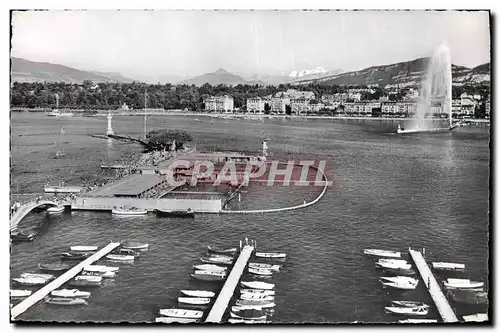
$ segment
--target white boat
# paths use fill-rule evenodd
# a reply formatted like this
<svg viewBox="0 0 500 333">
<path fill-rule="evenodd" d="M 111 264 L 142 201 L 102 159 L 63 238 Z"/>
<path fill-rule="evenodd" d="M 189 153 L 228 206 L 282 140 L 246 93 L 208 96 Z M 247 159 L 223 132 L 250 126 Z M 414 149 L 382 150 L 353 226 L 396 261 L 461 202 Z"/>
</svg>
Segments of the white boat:
<svg viewBox="0 0 500 333">
<path fill-rule="evenodd" d="M 447 280 L 443 282 L 444 286 L 448 289 L 464 289 L 479 288 L 483 286 L 484 282 L 471 281 L 468 279 L 464 279 L 448 278 Z"/>
<path fill-rule="evenodd" d="M 217 253 L 224 254 L 233 255 L 237 252 L 237 248 L 227 248 L 225 249 L 208 246 L 208 251 L 213 253 Z"/>
<path fill-rule="evenodd" d="M 231 311 L 229 315 L 233 318 L 249 320 L 265 320 L 267 319 L 267 315 L 263 313 L 264 312 L 260 309 L 243 309 L 245 310 Z"/>
<path fill-rule="evenodd" d="M 384 258 L 380 258 L 379 257 L 378 262 L 383 263 L 392 263 L 404 265 L 409 263 L 405 260 L 403 259 L 392 259 Z"/>
<path fill-rule="evenodd" d="M 392 306 L 401 307 L 428 307 L 430 306 L 422 302 L 416 301 L 390 301 L 392 305 Z"/>
<path fill-rule="evenodd" d="M 408 318 L 410 319 L 399 320 L 399 323 L 410 323 L 414 324 L 429 323 L 437 323 L 437 319 L 433 319 L 415 318 Z"/>
<path fill-rule="evenodd" d="M 193 268 L 197 270 L 211 271 L 218 272 L 224 272 L 228 269 L 225 267 L 219 266 L 212 264 L 200 264 L 198 265 L 194 265 Z"/>
<path fill-rule="evenodd" d="M 274 289 L 274 284 L 258 281 L 242 281 L 241 284 L 244 288 L 245 287 L 253 289 L 260 289 L 269 290 Z"/>
<path fill-rule="evenodd" d="M 187 296 L 194 297 L 201 297 L 210 298 L 215 296 L 215 293 L 211 291 L 197 290 L 181 290 L 181 293 Z"/>
<path fill-rule="evenodd" d="M 256 307 L 259 308 L 271 308 L 275 307 L 275 305 L 274 301 L 265 300 L 261 299 L 255 299 L 251 300 L 243 299 L 238 299 L 240 300 L 236 300 L 235 306 L 241 306 L 245 307 L 246 306 L 254 308 Z"/>
<path fill-rule="evenodd" d="M 201 258 L 200 260 L 205 263 L 220 264 L 226 265 L 230 265 L 233 263 L 233 259 L 229 259 L 225 257 L 207 257 L 205 258 Z"/>
<path fill-rule="evenodd" d="M 394 269 L 396 270 L 401 269 L 406 270 L 410 270 L 412 266 L 410 264 L 406 264 L 395 262 L 380 262 L 380 261 L 375 263 L 375 266 L 381 268 L 390 269 Z"/>
<path fill-rule="evenodd" d="M 268 295 L 264 294 L 257 294 L 241 293 L 240 297 L 241 299 L 252 300 L 253 300 L 274 301 L 275 297 L 273 296 Z"/>
<path fill-rule="evenodd" d="M 117 272 L 119 269 L 119 267 L 115 267 L 102 265 L 88 265 L 83 268 L 84 271 L 95 272 Z"/>
<path fill-rule="evenodd" d="M 365 249 L 364 252 L 364 254 L 372 256 L 384 257 L 393 258 L 399 258 L 401 257 L 401 253 L 400 252 L 384 250 L 374 249 Z"/>
<path fill-rule="evenodd" d="M 211 300 L 210 298 L 194 297 L 178 297 L 178 303 L 180 304 L 199 305 L 207 305 L 209 304 Z"/>
<path fill-rule="evenodd" d="M 226 278 L 226 272 L 224 272 L 202 271 L 197 270 L 190 276 L 192 277 L 199 280 L 210 281 L 220 281 Z"/>
<path fill-rule="evenodd" d="M 273 274 L 273 272 L 272 271 L 268 269 L 256 268 L 248 268 L 248 272 L 253 274 L 265 276 L 272 276 Z"/>
<path fill-rule="evenodd" d="M 267 269 L 273 271 L 279 272 L 282 266 L 281 265 L 277 265 L 261 263 L 249 263 L 249 268 L 262 269 Z"/>
<path fill-rule="evenodd" d="M 461 271 L 465 270 L 465 265 L 463 264 L 452 263 L 444 262 L 432 262 L 432 265 L 434 269 L 439 270 L 446 270 L 457 271 Z"/>
<path fill-rule="evenodd" d="M 57 206 L 51 207 L 47 209 L 47 212 L 50 214 L 55 214 L 64 212 L 65 208 L 65 206 L 59 205 Z"/>
<path fill-rule="evenodd" d="M 228 321 L 229 323 L 234 324 L 264 324 L 269 322 L 264 319 L 265 320 L 247 320 L 243 319 L 229 318 Z"/>
<path fill-rule="evenodd" d="M 135 241 L 124 241 L 122 242 L 121 243 L 121 247 L 125 249 L 140 250 L 146 250 L 149 248 L 149 244 Z"/>
<path fill-rule="evenodd" d="M 26 278 L 19 277 L 21 278 L 13 278 L 13 282 L 14 281 L 20 284 L 27 285 L 42 285 L 47 283 L 47 280 L 43 278 L 36 278 L 32 277 Z"/>
<path fill-rule="evenodd" d="M 467 322 L 481 322 L 488 321 L 488 314 L 486 313 L 475 313 L 477 314 L 463 316 L 464 321 Z"/>
<path fill-rule="evenodd" d="M 85 300 L 77 298 L 69 298 L 51 297 L 47 297 L 44 299 L 45 303 L 57 305 L 66 305 L 64 306 L 73 305 L 88 305 L 88 304 Z"/>
<path fill-rule="evenodd" d="M 118 208 L 112 209 L 112 214 L 116 215 L 135 216 L 141 215 L 145 215 L 147 214 L 147 210 L 146 210 L 133 207 L 129 208 Z"/>
<path fill-rule="evenodd" d="M 403 276 L 392 276 L 390 277 L 380 277 L 381 280 L 389 282 L 405 283 L 418 284 L 418 280 L 414 278 Z"/>
<path fill-rule="evenodd" d="M 55 277 L 54 275 L 50 274 L 31 273 L 23 273 L 19 276 L 22 278 L 37 278 L 44 279 L 47 281 L 53 280 Z"/>
<path fill-rule="evenodd" d="M 18 298 L 27 297 L 31 295 L 32 291 L 30 290 L 21 290 L 11 289 L 10 292 L 10 297 L 14 298 Z"/>
<path fill-rule="evenodd" d="M 424 128 L 420 128 L 418 127 L 414 129 L 406 129 L 402 128 L 400 124 L 398 124 L 397 133 L 400 134 L 414 134 L 419 133 L 440 132 L 448 132 L 452 130 L 458 126 L 455 125 L 449 127 L 441 128 L 427 128 L 429 129 Z"/>
<path fill-rule="evenodd" d="M 384 287 L 388 287 L 397 289 L 408 290 L 412 290 L 416 288 L 418 284 L 418 280 L 408 277 L 402 276 L 398 276 L 396 277 L 382 277 L 381 276 L 380 281 Z"/>
<path fill-rule="evenodd" d="M 105 272 L 95 272 L 83 270 L 82 273 L 83 276 L 98 276 L 104 278 L 114 278 L 116 277 L 116 273 L 111 271 Z"/>
<path fill-rule="evenodd" d="M 427 315 L 429 311 L 427 307 L 417 307 L 413 308 L 407 307 L 385 307 L 385 310 L 390 313 L 403 315 L 420 316 Z"/>
<path fill-rule="evenodd" d="M 263 295 L 274 296 L 276 291 L 272 290 L 254 289 L 240 289 L 240 292 L 243 296 L 243 294 L 256 295 Z"/>
<path fill-rule="evenodd" d="M 70 249 L 71 251 L 78 252 L 89 252 L 96 251 L 98 248 L 98 246 L 71 246 Z"/>
<path fill-rule="evenodd" d="M 44 188 L 44 192 L 47 193 L 79 193 L 82 191 L 82 187 L 70 186 L 52 186 L 46 185 Z"/>
<path fill-rule="evenodd" d="M 102 279 L 104 279 L 100 276 L 92 276 L 84 275 L 80 275 L 75 277 L 75 280 L 84 280 L 97 283 L 102 282 Z"/>
<path fill-rule="evenodd" d="M 118 261 L 134 261 L 135 256 L 128 255 L 110 254 L 105 257 L 109 260 Z"/>
<path fill-rule="evenodd" d="M 91 295 L 91 293 L 86 291 L 81 291 L 77 289 L 62 289 L 58 290 L 55 290 L 51 292 L 51 296 L 59 297 L 76 298 L 89 298 Z"/>
<path fill-rule="evenodd" d="M 263 258 L 277 258 L 282 259 L 286 258 L 286 253 L 265 252 L 264 252 L 256 252 L 255 255 L 256 257 Z"/>
<path fill-rule="evenodd" d="M 155 320 L 155 322 L 160 323 L 166 323 L 170 324 L 175 323 L 185 324 L 192 323 L 197 323 L 199 319 L 189 318 L 185 318 L 165 317 L 156 317 Z"/>
<path fill-rule="evenodd" d="M 203 311 L 190 310 L 186 309 L 159 309 L 159 314 L 163 316 L 179 318 L 183 318 L 200 319 L 203 315 Z"/>
</svg>

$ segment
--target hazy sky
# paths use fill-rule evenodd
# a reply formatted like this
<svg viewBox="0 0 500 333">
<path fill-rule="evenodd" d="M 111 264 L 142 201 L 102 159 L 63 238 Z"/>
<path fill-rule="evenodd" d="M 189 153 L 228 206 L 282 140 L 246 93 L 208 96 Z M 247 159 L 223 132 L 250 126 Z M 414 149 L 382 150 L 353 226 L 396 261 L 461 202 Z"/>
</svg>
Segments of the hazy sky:
<svg viewBox="0 0 500 333">
<path fill-rule="evenodd" d="M 490 61 L 489 17 L 487 12 L 453 12 L 395 11 L 389 12 L 293 11 L 30 11 L 13 13 L 12 56 L 38 61 L 52 62 L 82 69 L 120 72 L 125 75 L 140 74 L 153 75 L 170 74 L 184 76 L 192 76 L 222 68 L 245 75 L 262 74 L 288 74 L 292 71 L 322 66 L 327 69 L 358 70 L 369 66 L 393 63 L 430 55 L 435 47 L 444 41 L 450 46 L 452 63 L 472 67 Z"/>
</svg>

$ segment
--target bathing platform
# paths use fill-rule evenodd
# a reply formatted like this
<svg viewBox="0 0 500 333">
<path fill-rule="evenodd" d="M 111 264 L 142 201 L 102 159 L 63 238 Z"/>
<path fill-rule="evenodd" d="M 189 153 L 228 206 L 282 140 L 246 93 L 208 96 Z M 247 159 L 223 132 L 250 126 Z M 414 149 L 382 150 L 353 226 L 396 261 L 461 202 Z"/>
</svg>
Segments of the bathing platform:
<svg viewBox="0 0 500 333">
<path fill-rule="evenodd" d="M 422 279 L 429 292 L 434 303 L 444 323 L 448 323 L 459 322 L 452 308 L 448 302 L 432 272 L 426 262 L 421 252 L 410 249 L 409 248 L 409 252 Z"/>
<path fill-rule="evenodd" d="M 254 247 L 249 245 L 245 245 L 241 251 L 239 256 L 230 273 L 214 304 L 205 321 L 205 322 L 210 323 L 220 323 L 224 314 L 225 313 L 230 301 L 234 294 L 235 289 L 239 282 L 245 268 L 254 250 Z"/>
<path fill-rule="evenodd" d="M 84 267 L 93 263 L 109 253 L 120 245 L 120 243 L 111 243 L 106 246 L 95 253 L 72 268 L 60 276 L 31 295 L 11 309 L 11 320 L 13 320 L 20 315 L 48 295 L 54 290 L 58 288 L 70 280 L 82 271 Z"/>
</svg>

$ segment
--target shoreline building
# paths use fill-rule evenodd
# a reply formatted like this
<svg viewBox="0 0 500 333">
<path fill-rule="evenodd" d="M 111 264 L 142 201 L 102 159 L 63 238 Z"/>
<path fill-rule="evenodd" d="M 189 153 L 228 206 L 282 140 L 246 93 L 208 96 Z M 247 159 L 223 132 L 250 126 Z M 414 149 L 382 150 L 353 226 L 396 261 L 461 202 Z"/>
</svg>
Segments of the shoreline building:
<svg viewBox="0 0 500 333">
<path fill-rule="evenodd" d="M 266 100 L 263 99 L 259 97 L 253 97 L 255 98 L 251 98 L 247 99 L 247 112 L 257 114 L 263 114 L 265 109 Z"/>
<path fill-rule="evenodd" d="M 211 96 L 207 98 L 204 99 L 205 106 L 205 110 L 207 111 L 211 111 L 229 113 L 233 113 L 234 107 L 234 100 L 232 96 L 224 95 L 222 96 Z"/>
</svg>

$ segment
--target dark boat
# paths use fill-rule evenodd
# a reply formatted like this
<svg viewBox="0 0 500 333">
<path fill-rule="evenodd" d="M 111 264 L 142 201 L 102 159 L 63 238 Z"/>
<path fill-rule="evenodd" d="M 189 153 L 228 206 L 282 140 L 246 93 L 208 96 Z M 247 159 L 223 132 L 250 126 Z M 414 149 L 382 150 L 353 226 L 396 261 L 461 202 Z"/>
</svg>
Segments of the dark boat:
<svg viewBox="0 0 500 333">
<path fill-rule="evenodd" d="M 487 292 L 477 292 L 469 290 L 449 290 L 448 293 L 454 301 L 458 303 L 473 304 L 488 304 L 488 296 Z"/>
<path fill-rule="evenodd" d="M 69 265 L 61 263 L 40 263 L 39 262 L 38 267 L 40 270 L 49 271 L 64 271 L 69 269 L 70 267 Z"/>
<path fill-rule="evenodd" d="M 135 251 L 132 249 L 120 248 L 115 250 L 114 249 L 111 253 L 111 254 L 115 254 L 130 255 L 136 257 L 137 257 L 141 254 L 140 253 L 139 251 Z"/>
<path fill-rule="evenodd" d="M 209 253 L 222 254 L 233 256 L 237 252 L 237 248 L 227 248 L 225 249 L 208 246 L 207 248 Z"/>
<path fill-rule="evenodd" d="M 83 279 L 76 280 L 72 279 L 68 284 L 73 287 L 97 287 L 101 286 L 101 282 L 94 281 Z"/>
<path fill-rule="evenodd" d="M 61 254 L 61 258 L 67 260 L 81 260 L 85 259 L 91 255 L 90 253 L 84 253 L 70 252 L 66 252 Z"/>
<path fill-rule="evenodd" d="M 36 234 L 36 232 L 31 233 L 27 233 L 23 232 L 18 229 L 14 229 L 16 230 L 11 231 L 10 236 L 11 240 L 14 241 L 32 241 L 34 238 Z"/>
<path fill-rule="evenodd" d="M 194 218 L 195 214 L 189 207 L 187 210 L 180 210 L 168 211 L 157 209 L 155 211 L 157 216 L 162 217 L 179 217 L 190 218 Z"/>
</svg>

